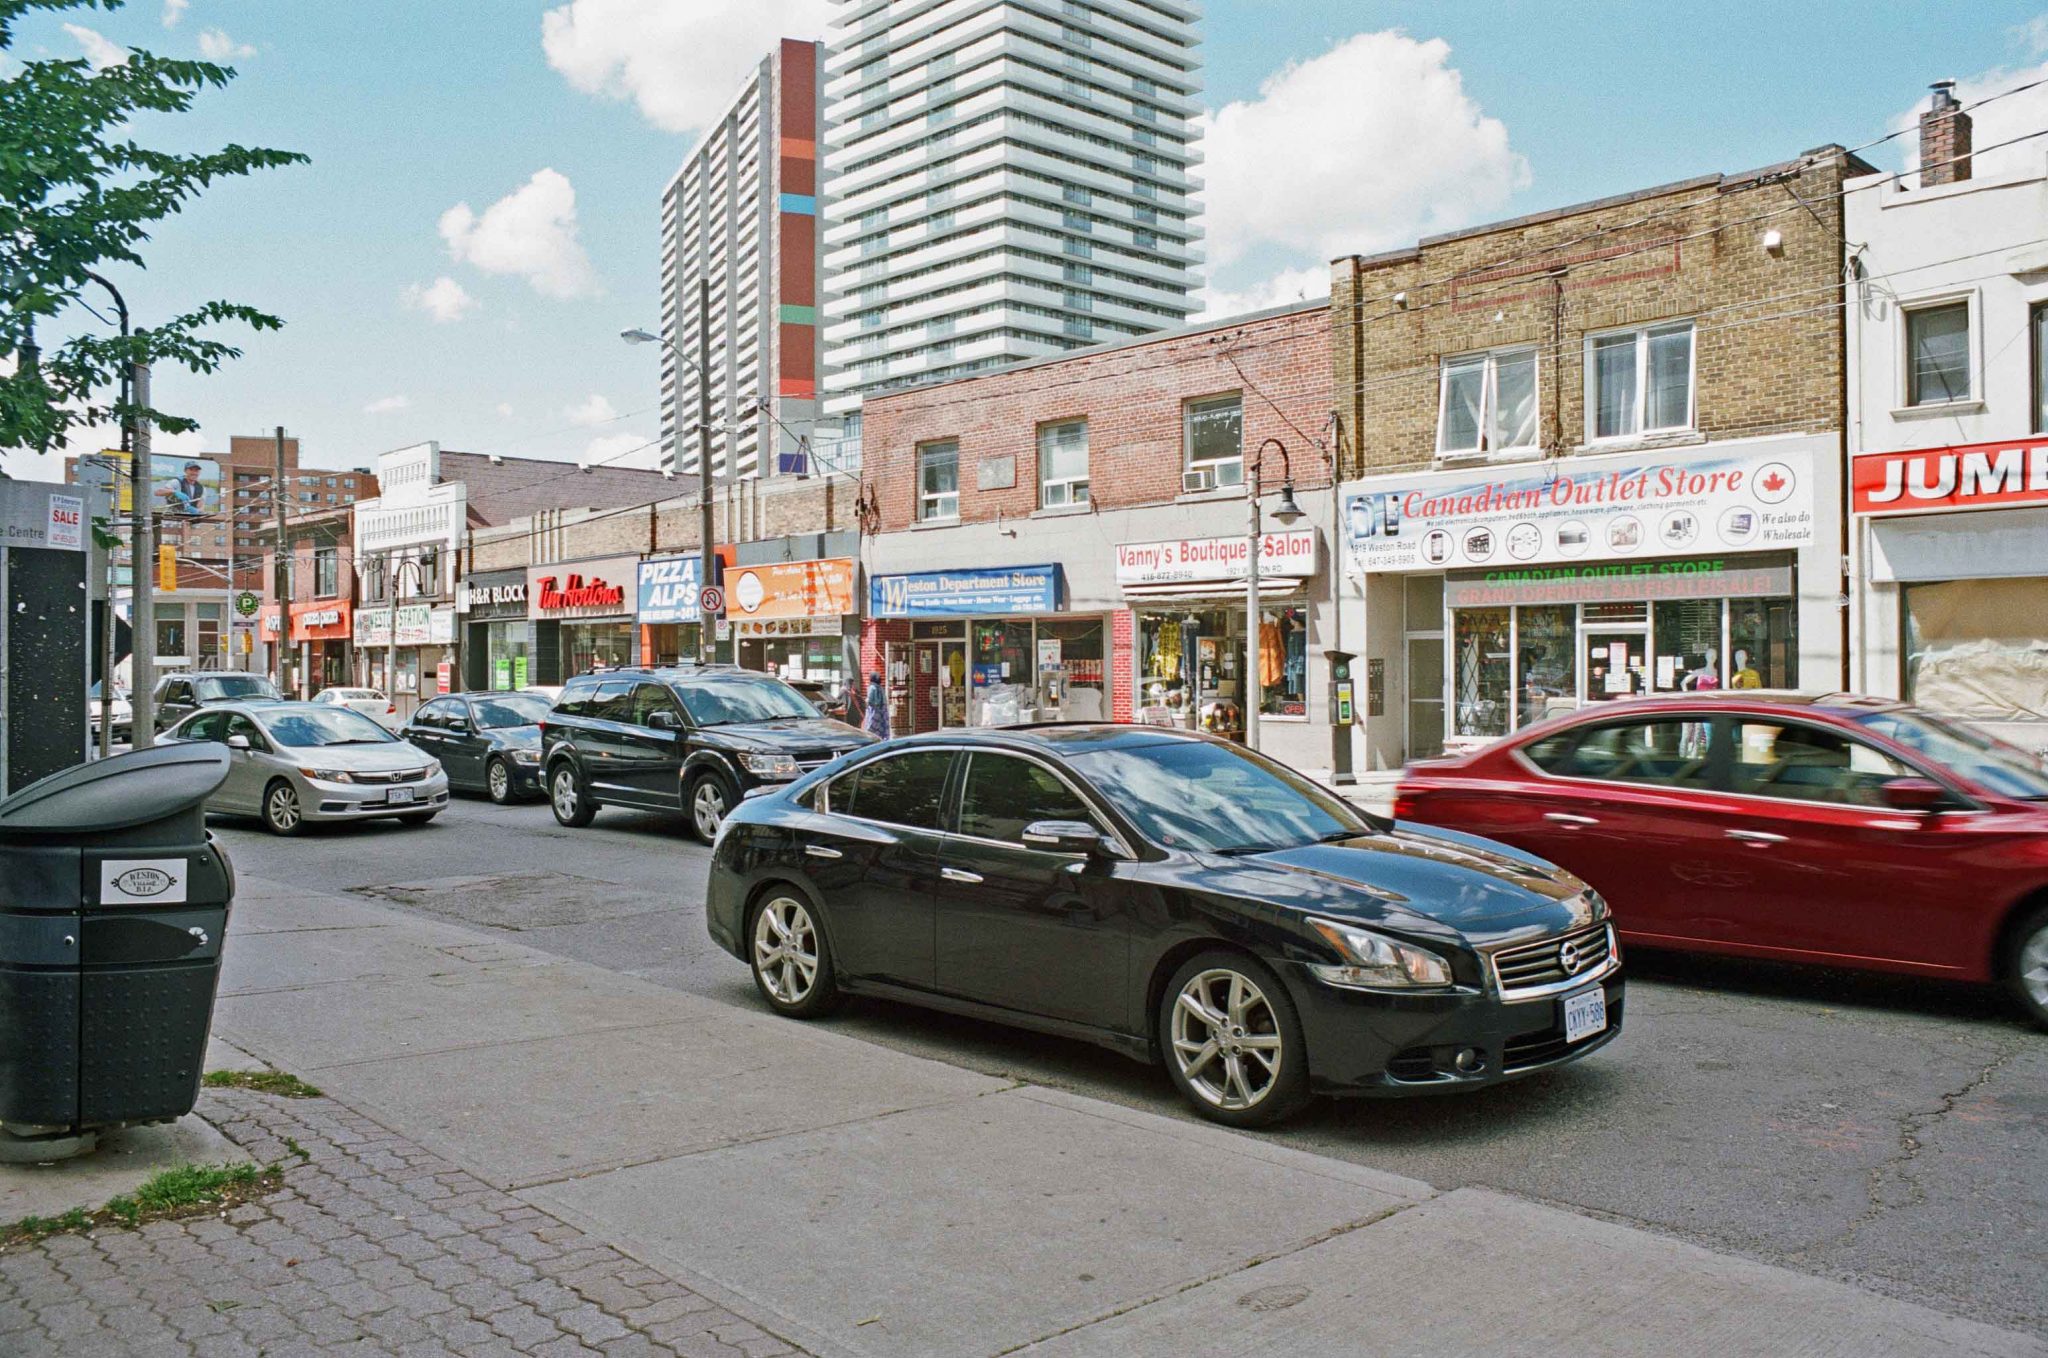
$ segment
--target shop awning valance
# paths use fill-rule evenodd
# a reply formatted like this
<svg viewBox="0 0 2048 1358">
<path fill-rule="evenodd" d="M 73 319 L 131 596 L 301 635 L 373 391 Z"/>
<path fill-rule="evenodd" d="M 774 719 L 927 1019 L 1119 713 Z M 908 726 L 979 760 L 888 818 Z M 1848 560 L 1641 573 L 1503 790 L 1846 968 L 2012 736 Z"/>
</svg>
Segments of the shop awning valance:
<svg viewBox="0 0 2048 1358">
<path fill-rule="evenodd" d="M 1126 584 L 1122 590 L 1127 601 L 1211 599 L 1223 602 L 1242 602 L 1246 593 L 1245 581 L 1195 581 L 1153 584 Z M 1262 578 L 1259 583 L 1260 598 L 1285 597 L 1300 593 L 1304 582 L 1298 578 L 1281 577 L 1272 579 Z"/>
</svg>

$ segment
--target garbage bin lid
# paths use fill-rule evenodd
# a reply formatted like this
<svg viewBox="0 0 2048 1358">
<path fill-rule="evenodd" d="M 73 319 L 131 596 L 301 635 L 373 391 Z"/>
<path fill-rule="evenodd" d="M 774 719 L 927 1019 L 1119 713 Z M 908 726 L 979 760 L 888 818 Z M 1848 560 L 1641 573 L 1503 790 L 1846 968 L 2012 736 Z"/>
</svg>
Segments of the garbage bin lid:
<svg viewBox="0 0 2048 1358">
<path fill-rule="evenodd" d="M 210 741 L 161 746 L 90 762 L 54 773 L 0 802 L 0 837 L 124 829 L 171 817 L 206 799 L 225 781 L 231 765 L 227 747 Z"/>
</svg>

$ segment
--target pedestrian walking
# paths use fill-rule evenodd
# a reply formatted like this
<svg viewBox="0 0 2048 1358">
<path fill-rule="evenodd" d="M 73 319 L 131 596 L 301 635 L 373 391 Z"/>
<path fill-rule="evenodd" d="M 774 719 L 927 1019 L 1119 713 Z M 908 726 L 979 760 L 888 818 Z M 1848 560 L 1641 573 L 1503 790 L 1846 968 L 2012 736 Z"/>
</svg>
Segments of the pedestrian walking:
<svg viewBox="0 0 2048 1358">
<path fill-rule="evenodd" d="M 862 719 L 862 727 L 879 738 L 888 739 L 891 733 L 887 703 L 879 672 L 871 672 L 865 700 L 865 712 Z"/>
</svg>

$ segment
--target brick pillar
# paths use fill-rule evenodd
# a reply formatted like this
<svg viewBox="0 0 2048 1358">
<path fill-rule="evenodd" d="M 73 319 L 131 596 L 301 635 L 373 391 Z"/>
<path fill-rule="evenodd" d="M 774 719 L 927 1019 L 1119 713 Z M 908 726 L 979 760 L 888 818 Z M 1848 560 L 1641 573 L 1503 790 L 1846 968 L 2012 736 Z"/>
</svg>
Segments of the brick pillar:
<svg viewBox="0 0 2048 1358">
<path fill-rule="evenodd" d="M 1128 723 L 1134 720 L 1135 699 L 1136 641 L 1135 615 L 1131 609 L 1115 610 L 1111 616 L 1112 649 L 1111 656 L 1112 696 L 1110 717 L 1113 722 Z"/>
<path fill-rule="evenodd" d="M 1953 82 L 1947 80 L 1934 83 L 1930 109 L 1919 118 L 1921 186 L 1931 187 L 1970 179 L 1973 142 L 1973 121 L 1961 108 L 1953 93 Z"/>
</svg>

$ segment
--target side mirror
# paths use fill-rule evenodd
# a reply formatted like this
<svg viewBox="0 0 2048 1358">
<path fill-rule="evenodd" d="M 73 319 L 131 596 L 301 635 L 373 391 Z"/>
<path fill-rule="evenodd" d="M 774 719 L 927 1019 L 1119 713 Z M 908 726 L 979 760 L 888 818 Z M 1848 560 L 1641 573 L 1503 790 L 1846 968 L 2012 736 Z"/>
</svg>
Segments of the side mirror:
<svg viewBox="0 0 2048 1358">
<path fill-rule="evenodd" d="M 1881 784 L 1881 795 L 1886 805 L 1896 811 L 1927 814 L 1940 811 L 1952 805 L 1952 798 L 1946 789 L 1930 779 L 1919 777 L 1899 777 Z"/>
<path fill-rule="evenodd" d="M 671 732 L 678 731 L 683 727 L 680 718 L 673 710 L 662 709 L 649 714 L 648 724 L 651 729 Z"/>
<path fill-rule="evenodd" d="M 252 743 L 247 735 L 238 733 L 226 737 L 225 744 L 231 749 L 246 752 L 252 749 Z"/>
<path fill-rule="evenodd" d="M 1099 857 L 1111 856 L 1109 842 L 1092 824 L 1080 821 L 1043 820 L 1027 825 L 1022 833 L 1022 840 L 1027 846 L 1051 852 Z"/>
<path fill-rule="evenodd" d="M 466 719 L 457 717 L 448 719 L 446 728 L 450 733 L 467 734 L 470 730 L 470 724 Z"/>
</svg>

